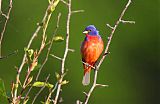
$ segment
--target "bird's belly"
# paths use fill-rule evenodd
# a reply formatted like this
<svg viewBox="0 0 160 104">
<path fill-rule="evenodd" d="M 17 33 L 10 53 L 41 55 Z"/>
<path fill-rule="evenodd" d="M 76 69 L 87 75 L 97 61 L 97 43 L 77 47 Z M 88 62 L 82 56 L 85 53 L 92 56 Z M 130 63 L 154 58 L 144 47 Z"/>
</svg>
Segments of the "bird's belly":
<svg viewBox="0 0 160 104">
<path fill-rule="evenodd" d="M 102 51 L 100 45 L 100 44 L 95 43 L 97 44 L 93 43 L 89 42 L 90 43 L 85 44 L 84 47 L 83 46 L 81 52 L 82 50 L 82 56 L 84 60 L 85 58 L 85 62 L 91 64 L 96 62 L 100 55 Z"/>
</svg>

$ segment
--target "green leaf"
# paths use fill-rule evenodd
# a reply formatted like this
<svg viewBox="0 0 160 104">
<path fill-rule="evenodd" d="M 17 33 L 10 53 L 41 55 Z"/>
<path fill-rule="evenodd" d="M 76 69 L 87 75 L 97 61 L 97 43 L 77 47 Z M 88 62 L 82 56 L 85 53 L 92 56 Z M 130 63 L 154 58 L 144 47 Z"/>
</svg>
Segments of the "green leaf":
<svg viewBox="0 0 160 104">
<path fill-rule="evenodd" d="M 59 73 L 55 72 L 55 74 L 58 81 L 60 78 L 60 77 Z"/>
<path fill-rule="evenodd" d="M 35 71 L 39 70 L 42 65 L 40 64 L 39 64 L 36 66 L 35 67 L 33 71 Z"/>
<path fill-rule="evenodd" d="M 25 47 L 24 50 L 26 53 L 30 61 L 32 61 L 32 57 L 34 53 L 34 50 L 33 49 L 29 49 Z"/>
<path fill-rule="evenodd" d="M 32 76 L 28 78 L 27 85 L 28 85 L 32 82 L 33 78 L 33 76 Z"/>
<path fill-rule="evenodd" d="M 64 85 L 70 82 L 66 80 L 65 80 L 61 82 L 61 85 Z"/>
<path fill-rule="evenodd" d="M 0 96 L 7 97 L 5 89 L 4 83 L 2 79 L 0 79 Z"/>
<path fill-rule="evenodd" d="M 60 0 L 54 0 L 53 4 L 50 0 L 49 1 L 50 7 L 47 11 L 48 14 L 50 14 L 54 11 Z"/>
<path fill-rule="evenodd" d="M 23 104 L 27 104 L 27 103 L 29 99 L 28 97 L 23 103 Z"/>
<path fill-rule="evenodd" d="M 45 102 L 41 101 L 40 102 L 41 104 L 45 104 Z"/>
<path fill-rule="evenodd" d="M 37 81 L 39 82 L 33 82 L 35 83 L 31 86 L 38 87 L 44 87 L 44 86 L 49 88 L 53 88 L 54 85 L 49 83 L 43 82 Z"/>
<path fill-rule="evenodd" d="M 61 42 L 65 40 L 64 39 L 62 36 L 55 36 L 54 38 L 53 36 L 53 41 L 57 42 Z"/>
<path fill-rule="evenodd" d="M 51 0 L 48 0 L 49 4 L 51 4 Z"/>
</svg>

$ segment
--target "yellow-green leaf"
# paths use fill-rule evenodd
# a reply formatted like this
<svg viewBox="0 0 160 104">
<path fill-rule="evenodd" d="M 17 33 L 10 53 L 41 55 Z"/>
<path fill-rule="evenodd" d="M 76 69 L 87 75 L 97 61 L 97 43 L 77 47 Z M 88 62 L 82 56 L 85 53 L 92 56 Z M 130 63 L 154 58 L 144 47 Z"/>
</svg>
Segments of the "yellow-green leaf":
<svg viewBox="0 0 160 104">
<path fill-rule="evenodd" d="M 36 66 L 35 67 L 33 71 L 36 71 L 40 69 L 42 65 L 40 64 L 39 64 Z"/>
<path fill-rule="evenodd" d="M 44 87 L 44 86 L 49 88 L 53 88 L 54 85 L 53 85 L 49 83 L 43 82 L 37 81 L 39 82 L 33 82 L 35 83 L 31 86 L 38 87 Z"/>
<path fill-rule="evenodd" d="M 59 73 L 55 72 L 55 74 L 58 81 L 60 78 L 60 77 Z"/>
<path fill-rule="evenodd" d="M 61 82 L 61 85 L 64 85 L 70 82 L 66 80 L 65 80 Z"/>
<path fill-rule="evenodd" d="M 5 89 L 4 83 L 2 79 L 0 79 L 0 96 L 7 97 Z"/>
<path fill-rule="evenodd" d="M 27 104 L 27 103 L 29 99 L 28 97 L 23 103 L 23 104 Z"/>
<path fill-rule="evenodd" d="M 33 77 L 34 76 L 30 77 L 29 76 L 27 84 L 30 84 L 32 82 L 33 78 Z"/>
<path fill-rule="evenodd" d="M 65 40 L 64 39 L 62 36 L 55 36 L 53 39 L 53 41 L 57 42 L 61 42 Z"/>
</svg>

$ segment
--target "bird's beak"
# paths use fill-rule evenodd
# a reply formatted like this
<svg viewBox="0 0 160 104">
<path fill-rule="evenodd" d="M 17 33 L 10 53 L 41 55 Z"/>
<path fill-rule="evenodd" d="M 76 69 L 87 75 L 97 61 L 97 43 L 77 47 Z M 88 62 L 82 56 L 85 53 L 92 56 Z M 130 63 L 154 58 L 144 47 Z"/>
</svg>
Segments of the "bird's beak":
<svg viewBox="0 0 160 104">
<path fill-rule="evenodd" d="M 90 32 L 88 31 L 83 31 L 83 34 L 88 34 Z"/>
</svg>

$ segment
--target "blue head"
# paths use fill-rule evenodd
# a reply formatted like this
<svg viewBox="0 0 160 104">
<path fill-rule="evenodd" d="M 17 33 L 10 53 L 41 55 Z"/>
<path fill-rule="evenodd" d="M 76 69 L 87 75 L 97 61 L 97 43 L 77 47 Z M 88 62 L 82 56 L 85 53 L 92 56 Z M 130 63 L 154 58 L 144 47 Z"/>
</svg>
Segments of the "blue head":
<svg viewBox="0 0 160 104">
<path fill-rule="evenodd" d="M 90 25 L 86 27 L 83 33 L 85 34 L 94 35 L 92 36 L 99 35 L 99 31 L 96 29 L 94 25 Z"/>
</svg>

